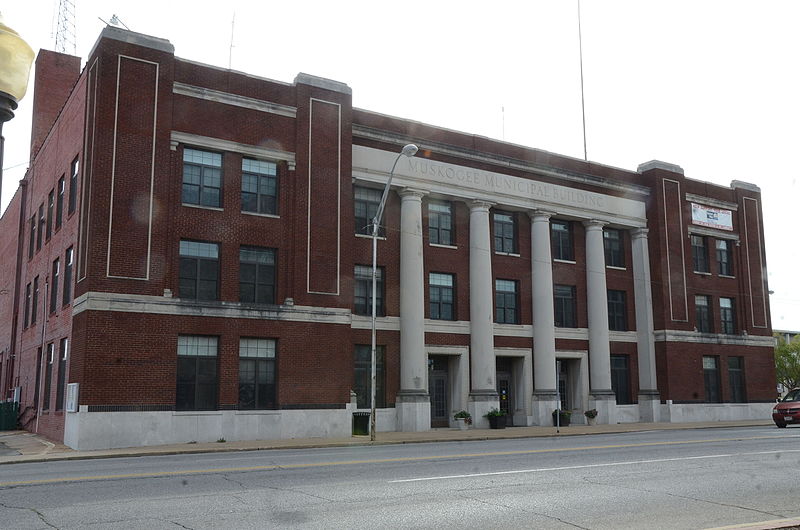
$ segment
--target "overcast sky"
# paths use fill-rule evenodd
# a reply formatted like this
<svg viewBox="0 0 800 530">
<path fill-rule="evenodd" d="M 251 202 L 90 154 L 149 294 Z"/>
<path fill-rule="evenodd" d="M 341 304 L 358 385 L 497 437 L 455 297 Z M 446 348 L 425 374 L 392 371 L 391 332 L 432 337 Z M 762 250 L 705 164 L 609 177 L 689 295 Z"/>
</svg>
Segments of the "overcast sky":
<svg viewBox="0 0 800 530">
<path fill-rule="evenodd" d="M 106 21 L 116 14 L 131 30 L 169 39 L 180 57 L 247 72 L 289 83 L 301 71 L 347 83 L 353 90 L 354 106 L 581 158 L 583 154 L 577 12 L 577 0 L 473 1 L 238 1 L 75 0 L 76 53 L 85 59 Z M 653 158 L 681 165 L 687 177 L 727 186 L 733 179 L 756 183 L 762 191 L 773 328 L 800 330 L 800 283 L 795 278 L 799 259 L 796 210 L 800 207 L 797 165 L 800 80 L 800 0 L 581 0 L 588 159 L 631 170 Z M 6 23 L 20 33 L 34 49 L 54 49 L 58 0 L 0 2 Z M 4 126 L 6 145 L 1 209 L 5 209 L 27 167 L 32 93 L 21 101 L 16 118 Z"/>
</svg>

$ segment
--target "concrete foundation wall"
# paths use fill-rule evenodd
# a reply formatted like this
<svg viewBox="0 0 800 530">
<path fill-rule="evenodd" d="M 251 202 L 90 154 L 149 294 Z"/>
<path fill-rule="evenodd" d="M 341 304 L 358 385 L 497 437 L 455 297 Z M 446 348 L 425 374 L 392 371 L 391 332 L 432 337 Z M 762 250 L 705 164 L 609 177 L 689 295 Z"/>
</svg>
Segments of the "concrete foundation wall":
<svg viewBox="0 0 800 530">
<path fill-rule="evenodd" d="M 771 419 L 771 411 L 775 404 L 771 403 L 746 403 L 736 404 L 732 403 L 718 404 L 663 404 L 661 412 L 661 421 L 673 423 L 692 422 L 727 421 L 766 419 Z"/>
<path fill-rule="evenodd" d="M 352 409 L 349 405 L 346 409 L 321 410 L 162 412 L 81 412 L 67 414 L 64 443 L 75 450 L 87 450 L 197 442 L 213 442 L 223 438 L 227 441 L 270 439 L 284 439 L 314 437 L 335 438 L 350 437 L 352 433 Z M 390 409 L 378 411 L 378 430 L 393 430 L 394 411 Z"/>
</svg>

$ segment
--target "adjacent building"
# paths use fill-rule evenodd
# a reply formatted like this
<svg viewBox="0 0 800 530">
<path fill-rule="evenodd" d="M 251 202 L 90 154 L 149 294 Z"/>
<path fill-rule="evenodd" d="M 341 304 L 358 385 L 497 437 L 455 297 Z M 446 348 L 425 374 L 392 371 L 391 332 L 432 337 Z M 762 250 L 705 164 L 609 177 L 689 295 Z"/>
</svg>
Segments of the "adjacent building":
<svg viewBox="0 0 800 530">
<path fill-rule="evenodd" d="M 42 50 L 37 58 L 30 168 L 0 222 L 0 367 L 3 398 L 19 400 L 23 427 L 80 449 L 201 441 L 350 435 L 353 411 L 369 409 L 372 282 L 371 223 L 393 163 L 397 162 L 378 244 L 377 311 L 377 422 L 379 431 L 417 431 L 454 425 L 453 412 L 468 409 L 479 429 L 488 425 L 483 416 L 491 407 L 508 411 L 508 425 L 545 425 L 558 405 L 576 412 L 597 408 L 599 423 L 714 420 L 768 417 L 775 387 L 760 191 L 755 185 L 734 180 L 728 188 L 686 178 L 679 166 L 651 160 L 630 171 L 354 108 L 348 85 L 302 73 L 287 84 L 181 59 L 168 41 L 107 26 L 82 69 L 79 58 Z M 420 147 L 415 157 L 397 157 L 408 142 Z"/>
</svg>

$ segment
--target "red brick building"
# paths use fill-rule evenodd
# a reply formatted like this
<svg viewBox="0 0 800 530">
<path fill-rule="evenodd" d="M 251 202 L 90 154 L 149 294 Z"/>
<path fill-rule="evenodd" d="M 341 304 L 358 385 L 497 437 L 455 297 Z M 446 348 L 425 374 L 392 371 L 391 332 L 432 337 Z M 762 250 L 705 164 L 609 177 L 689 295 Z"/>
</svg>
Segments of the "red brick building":
<svg viewBox="0 0 800 530">
<path fill-rule="evenodd" d="M 454 424 L 453 412 L 468 409 L 480 428 L 490 407 L 507 411 L 509 425 L 547 424 L 558 402 L 577 413 L 594 407 L 600 422 L 681 421 L 766 417 L 776 393 L 760 195 L 757 186 L 735 181 L 728 188 L 686 178 L 679 166 L 653 161 L 629 171 L 353 108 L 348 85 L 304 74 L 287 84 L 177 58 L 169 41 L 107 27 L 81 70 L 80 59 L 42 50 L 37 59 L 30 169 L 0 222 L 0 290 L 0 392 L 21 402 L 21 425 L 80 449 L 209 440 L 348 435 L 353 411 L 369 408 L 372 243 L 369 226 L 393 164 L 397 162 L 378 244 L 378 430 L 422 430 Z M 409 142 L 420 147 L 415 157 L 397 156 Z"/>
</svg>

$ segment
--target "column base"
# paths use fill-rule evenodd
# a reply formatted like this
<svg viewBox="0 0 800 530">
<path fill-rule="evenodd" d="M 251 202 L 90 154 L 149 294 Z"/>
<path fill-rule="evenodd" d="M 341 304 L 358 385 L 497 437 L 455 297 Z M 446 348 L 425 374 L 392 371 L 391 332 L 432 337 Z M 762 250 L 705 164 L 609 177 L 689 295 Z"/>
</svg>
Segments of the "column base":
<svg viewBox="0 0 800 530">
<path fill-rule="evenodd" d="M 422 432 L 431 430 L 431 422 L 430 399 L 427 393 L 416 391 L 401 391 L 396 395 L 396 402 L 395 406 L 397 419 L 397 430 L 401 432 Z"/>
<path fill-rule="evenodd" d="M 656 390 L 640 390 L 638 396 L 639 416 L 640 422 L 647 423 L 653 423 L 661 421 L 660 414 L 661 409 L 660 396 L 659 392 Z"/>
<path fill-rule="evenodd" d="M 468 403 L 468 411 L 472 418 L 474 428 L 485 429 L 489 429 L 489 421 L 484 415 L 494 408 L 499 410 L 499 398 L 498 393 L 494 390 L 489 389 L 487 390 L 475 390 L 470 393 Z"/>
<path fill-rule="evenodd" d="M 532 420 L 534 425 L 543 426 L 552 426 L 553 411 L 557 409 L 559 405 L 556 390 L 543 389 L 545 390 L 535 390 L 532 398 Z"/>
<path fill-rule="evenodd" d="M 591 391 L 589 398 L 589 407 L 597 410 L 598 414 L 595 421 L 599 424 L 617 424 L 617 409 L 616 396 L 612 389 L 598 389 Z"/>
</svg>

